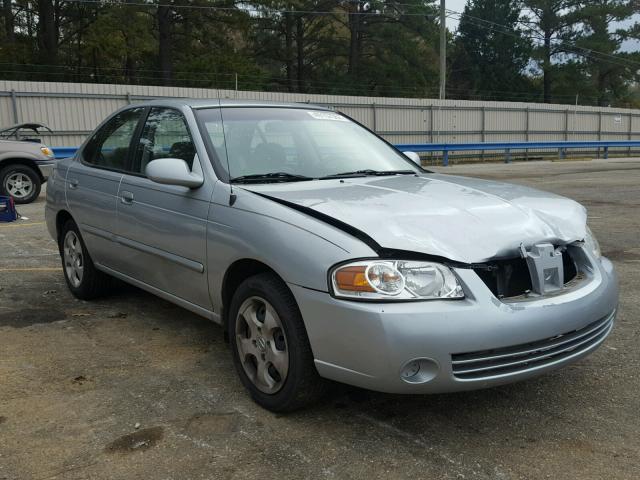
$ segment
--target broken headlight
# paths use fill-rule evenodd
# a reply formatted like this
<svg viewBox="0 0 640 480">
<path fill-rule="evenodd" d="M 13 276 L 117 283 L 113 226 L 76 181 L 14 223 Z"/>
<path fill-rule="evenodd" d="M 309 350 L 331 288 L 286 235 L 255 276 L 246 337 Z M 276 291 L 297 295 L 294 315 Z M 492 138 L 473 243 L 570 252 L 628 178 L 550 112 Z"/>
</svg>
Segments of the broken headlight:
<svg viewBox="0 0 640 480">
<path fill-rule="evenodd" d="M 338 266 L 331 271 L 330 276 L 331 286 L 334 296 L 342 298 L 370 300 L 419 300 L 452 299 L 464 298 L 464 292 L 457 278 L 449 267 L 439 263 L 419 261 L 397 260 L 364 260 Z"/>
<path fill-rule="evenodd" d="M 598 260 L 601 256 L 601 251 L 599 243 L 590 228 L 587 225 L 586 230 L 587 232 L 584 241 L 585 248 L 587 248 L 594 256 Z"/>
</svg>

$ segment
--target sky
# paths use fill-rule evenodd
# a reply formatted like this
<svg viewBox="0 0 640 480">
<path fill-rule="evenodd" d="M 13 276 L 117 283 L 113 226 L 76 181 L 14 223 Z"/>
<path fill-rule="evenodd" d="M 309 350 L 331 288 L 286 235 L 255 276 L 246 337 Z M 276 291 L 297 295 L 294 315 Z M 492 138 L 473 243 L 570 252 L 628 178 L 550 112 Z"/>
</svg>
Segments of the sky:
<svg viewBox="0 0 640 480">
<path fill-rule="evenodd" d="M 447 9 L 450 10 L 462 13 L 467 0 L 445 0 Z M 627 51 L 640 51 L 640 43 L 636 40 L 630 40 L 623 43 L 622 50 Z M 457 18 L 449 18 L 447 20 L 447 28 L 451 31 L 455 31 L 458 27 L 459 22 Z M 631 20 L 618 24 L 617 28 L 626 26 L 635 22 L 640 22 L 640 15 L 634 15 Z"/>
<path fill-rule="evenodd" d="M 466 0 L 445 0 L 447 9 L 462 13 L 464 9 L 464 7 L 467 2 Z M 447 18 L 447 25 L 448 29 L 452 31 L 457 29 L 459 23 L 457 18 Z"/>
</svg>

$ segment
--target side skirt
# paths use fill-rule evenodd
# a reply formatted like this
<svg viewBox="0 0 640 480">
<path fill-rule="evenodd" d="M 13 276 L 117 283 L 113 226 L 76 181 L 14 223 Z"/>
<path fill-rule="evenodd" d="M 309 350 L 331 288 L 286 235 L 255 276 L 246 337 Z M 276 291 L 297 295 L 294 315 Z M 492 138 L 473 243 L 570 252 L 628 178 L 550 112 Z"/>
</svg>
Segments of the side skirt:
<svg viewBox="0 0 640 480">
<path fill-rule="evenodd" d="M 223 323 L 220 315 L 183 299 L 152 286 L 105 266 L 101 264 L 95 263 L 96 268 L 108 274 L 125 282 L 133 285 L 166 300 L 212 321 L 220 325 Z"/>
</svg>

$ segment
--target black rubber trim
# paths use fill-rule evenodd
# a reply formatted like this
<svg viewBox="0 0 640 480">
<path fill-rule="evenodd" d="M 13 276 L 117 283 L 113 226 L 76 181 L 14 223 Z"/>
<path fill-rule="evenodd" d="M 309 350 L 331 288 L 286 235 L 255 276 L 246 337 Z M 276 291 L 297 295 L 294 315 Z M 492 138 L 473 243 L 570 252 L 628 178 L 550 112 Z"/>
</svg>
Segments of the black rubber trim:
<svg viewBox="0 0 640 480">
<path fill-rule="evenodd" d="M 384 249 L 374 239 L 362 231 L 346 223 L 336 219 L 335 218 L 307 207 L 291 202 L 257 192 L 252 190 L 243 189 L 257 195 L 313 217 L 339 229 L 362 241 L 374 251 L 379 254 L 379 252 Z"/>
</svg>

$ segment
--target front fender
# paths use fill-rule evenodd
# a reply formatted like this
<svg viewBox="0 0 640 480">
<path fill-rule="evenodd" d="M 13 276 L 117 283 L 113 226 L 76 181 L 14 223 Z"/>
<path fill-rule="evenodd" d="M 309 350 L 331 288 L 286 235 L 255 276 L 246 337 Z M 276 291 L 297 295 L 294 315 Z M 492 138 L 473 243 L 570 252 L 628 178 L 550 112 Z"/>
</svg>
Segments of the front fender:
<svg viewBox="0 0 640 480">
<path fill-rule="evenodd" d="M 247 191 L 235 191 L 237 199 L 233 206 L 229 205 L 228 185 L 219 183 L 215 191 L 209 214 L 207 232 L 207 257 L 210 289 L 214 306 L 218 308 L 222 305 L 221 291 L 225 273 L 230 265 L 241 259 L 257 260 L 273 269 L 285 282 L 311 289 L 328 292 L 327 272 L 334 264 L 356 258 L 376 256 L 375 252 L 363 242 L 342 231 L 319 220 Z"/>
</svg>

